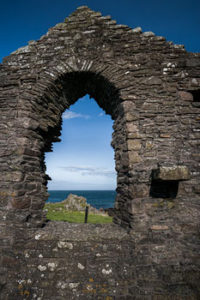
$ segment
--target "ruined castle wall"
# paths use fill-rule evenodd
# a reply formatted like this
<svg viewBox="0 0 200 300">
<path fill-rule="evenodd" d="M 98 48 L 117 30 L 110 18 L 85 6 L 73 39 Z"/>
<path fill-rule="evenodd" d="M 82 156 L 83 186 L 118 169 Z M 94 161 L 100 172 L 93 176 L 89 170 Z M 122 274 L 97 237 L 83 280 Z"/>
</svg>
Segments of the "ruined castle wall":
<svg viewBox="0 0 200 300">
<path fill-rule="evenodd" d="M 69 279 L 61 292 L 59 280 L 51 272 L 51 261 L 57 265 L 65 265 L 58 272 L 61 278 L 68 268 L 71 260 L 71 268 L 80 262 L 75 257 L 82 255 L 82 262 L 86 261 L 95 245 L 94 237 L 89 234 L 87 243 L 82 234 L 79 240 L 70 240 L 70 229 L 66 224 L 63 240 L 73 244 L 82 243 L 84 251 L 81 255 L 79 246 L 70 256 L 63 251 L 59 260 L 54 254 L 54 244 L 59 243 L 58 232 L 40 242 L 36 242 L 34 236 L 38 234 L 36 227 L 45 224 L 45 215 L 42 209 L 47 198 L 47 183 L 48 177 L 45 173 L 44 153 L 51 151 L 52 143 L 59 140 L 62 113 L 85 94 L 89 94 L 114 120 L 112 145 L 115 151 L 117 178 L 117 192 L 114 222 L 132 231 L 125 237 L 120 235 L 120 243 L 115 237 L 119 229 L 113 225 L 108 241 L 97 234 L 101 246 L 109 242 L 108 253 L 104 258 L 105 265 L 109 265 L 115 252 L 114 247 L 127 244 L 127 252 L 119 250 L 119 257 L 114 259 L 113 263 L 116 267 L 110 276 L 107 285 L 115 287 L 119 298 L 142 294 L 141 299 L 146 295 L 174 295 L 185 297 L 198 294 L 197 282 L 198 272 L 196 266 L 198 265 L 197 252 L 199 224 L 199 182 L 200 158 L 198 149 L 200 137 L 199 113 L 200 87 L 200 55 L 186 52 L 183 46 L 167 42 L 165 38 L 156 36 L 151 32 L 142 32 L 140 28 L 132 29 L 124 25 L 118 25 L 110 19 L 83 6 L 63 22 L 50 29 L 40 40 L 31 42 L 5 58 L 0 68 L 0 109 L 1 113 L 0 132 L 0 197 L 2 236 L 3 245 L 2 272 L 9 270 L 6 282 L 2 281 L 2 288 L 5 296 L 10 286 L 16 292 L 16 270 L 13 270 L 14 260 L 20 268 L 20 277 L 24 272 L 34 284 L 29 291 L 32 298 L 37 287 L 44 299 L 48 299 L 50 293 L 54 293 L 49 287 L 49 282 L 57 284 L 59 290 L 57 299 L 62 299 L 63 295 L 73 295 L 73 289 L 69 283 L 77 283 L 82 290 L 81 299 L 87 299 L 82 292 L 86 284 L 86 275 L 77 273 L 75 282 L 71 273 L 67 273 L 65 281 Z M 119 266 L 126 265 L 128 260 L 130 267 L 127 276 L 128 286 L 135 287 L 130 291 L 127 287 L 121 290 L 117 287 L 122 276 L 125 285 L 124 279 Z M 38 256 L 41 251 L 45 259 L 46 272 L 44 276 L 46 284 L 34 280 L 41 272 L 38 268 Z M 88 279 L 101 271 L 97 262 L 93 260 L 93 265 L 87 274 Z M 178 264 L 177 276 L 174 280 L 176 288 L 172 291 L 169 278 Z M 103 297 L 116 297 L 114 289 L 106 291 Z M 24 253 L 31 252 L 30 261 L 19 255 L 20 250 Z M 159 274 L 171 274 L 159 284 Z M 53 224 L 40 229 L 46 234 Z M 143 277 L 142 268 L 148 272 L 148 280 Z M 156 271 L 155 286 L 151 281 Z M 184 276 L 187 271 L 192 277 Z M 137 287 L 144 283 L 143 289 Z M 99 289 L 96 295 L 102 295 Z M 108 271 L 102 263 L 101 267 Z M 137 259 L 143 262 L 141 266 Z"/>
</svg>

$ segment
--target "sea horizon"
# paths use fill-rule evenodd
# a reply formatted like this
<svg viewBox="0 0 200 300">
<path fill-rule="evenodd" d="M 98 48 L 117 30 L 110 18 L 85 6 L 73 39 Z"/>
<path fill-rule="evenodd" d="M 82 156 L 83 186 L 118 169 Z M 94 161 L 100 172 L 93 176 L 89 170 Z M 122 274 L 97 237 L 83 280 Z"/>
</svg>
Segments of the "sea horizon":
<svg viewBox="0 0 200 300">
<path fill-rule="evenodd" d="M 85 197 L 87 199 L 87 203 L 97 208 L 97 209 L 102 208 L 110 208 L 114 207 L 114 204 L 116 195 L 116 191 L 114 190 L 48 190 L 49 196 L 47 202 L 54 202 L 52 203 L 60 202 L 64 200 L 68 197 L 69 194 L 76 194 L 76 195 Z"/>
</svg>

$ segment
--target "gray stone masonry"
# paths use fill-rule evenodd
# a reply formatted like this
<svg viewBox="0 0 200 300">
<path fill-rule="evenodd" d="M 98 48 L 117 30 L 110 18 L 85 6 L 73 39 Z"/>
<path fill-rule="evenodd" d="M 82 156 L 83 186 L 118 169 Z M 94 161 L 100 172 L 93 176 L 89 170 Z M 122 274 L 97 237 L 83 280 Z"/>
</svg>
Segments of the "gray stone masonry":
<svg viewBox="0 0 200 300">
<path fill-rule="evenodd" d="M 61 23 L 48 30 L 47 34 L 12 53 L 0 65 L 0 255 L 0 296 L 2 300 L 33 299 L 41 300 L 80 299 L 200 299 L 199 277 L 200 263 L 199 247 L 200 225 L 200 151 L 200 53 L 187 53 L 182 45 L 176 45 L 149 31 L 143 33 L 140 27 L 133 29 L 123 25 L 119 25 L 108 16 L 106 18 L 84 6 L 79 8 Z M 62 126 L 62 113 L 85 94 L 89 94 L 114 121 L 112 143 L 114 149 L 117 175 L 117 194 L 115 204 L 114 224 L 108 226 L 102 225 L 83 225 L 51 222 L 47 223 L 43 209 L 47 196 L 47 182 L 49 178 L 45 171 L 44 154 L 52 150 L 52 143 L 58 141 Z"/>
</svg>

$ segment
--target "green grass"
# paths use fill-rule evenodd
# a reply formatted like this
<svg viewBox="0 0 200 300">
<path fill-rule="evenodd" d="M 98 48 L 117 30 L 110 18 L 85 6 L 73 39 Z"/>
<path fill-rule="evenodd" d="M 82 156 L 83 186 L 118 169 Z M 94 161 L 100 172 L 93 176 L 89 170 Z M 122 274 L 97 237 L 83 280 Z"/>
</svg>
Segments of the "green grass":
<svg viewBox="0 0 200 300">
<path fill-rule="evenodd" d="M 64 204 L 60 203 L 46 203 L 44 209 L 47 210 L 47 219 L 54 221 L 64 221 L 72 223 L 84 223 L 85 216 L 85 212 L 73 211 L 68 211 L 64 208 Z M 100 215 L 92 214 L 89 213 L 88 218 L 88 223 L 96 224 L 100 224 L 111 223 L 112 221 L 112 217 L 108 216 L 104 216 Z"/>
</svg>

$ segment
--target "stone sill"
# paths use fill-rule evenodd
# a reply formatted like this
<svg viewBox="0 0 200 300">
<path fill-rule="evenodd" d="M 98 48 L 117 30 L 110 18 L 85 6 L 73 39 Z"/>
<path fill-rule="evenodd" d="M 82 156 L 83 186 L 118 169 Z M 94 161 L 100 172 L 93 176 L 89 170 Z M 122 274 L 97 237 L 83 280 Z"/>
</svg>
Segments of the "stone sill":
<svg viewBox="0 0 200 300">
<path fill-rule="evenodd" d="M 152 178 L 155 180 L 171 181 L 170 180 L 174 181 L 189 180 L 190 178 L 190 173 L 187 167 L 185 166 L 172 166 L 168 167 L 164 166 L 161 166 L 156 169 L 152 171 Z"/>
</svg>

